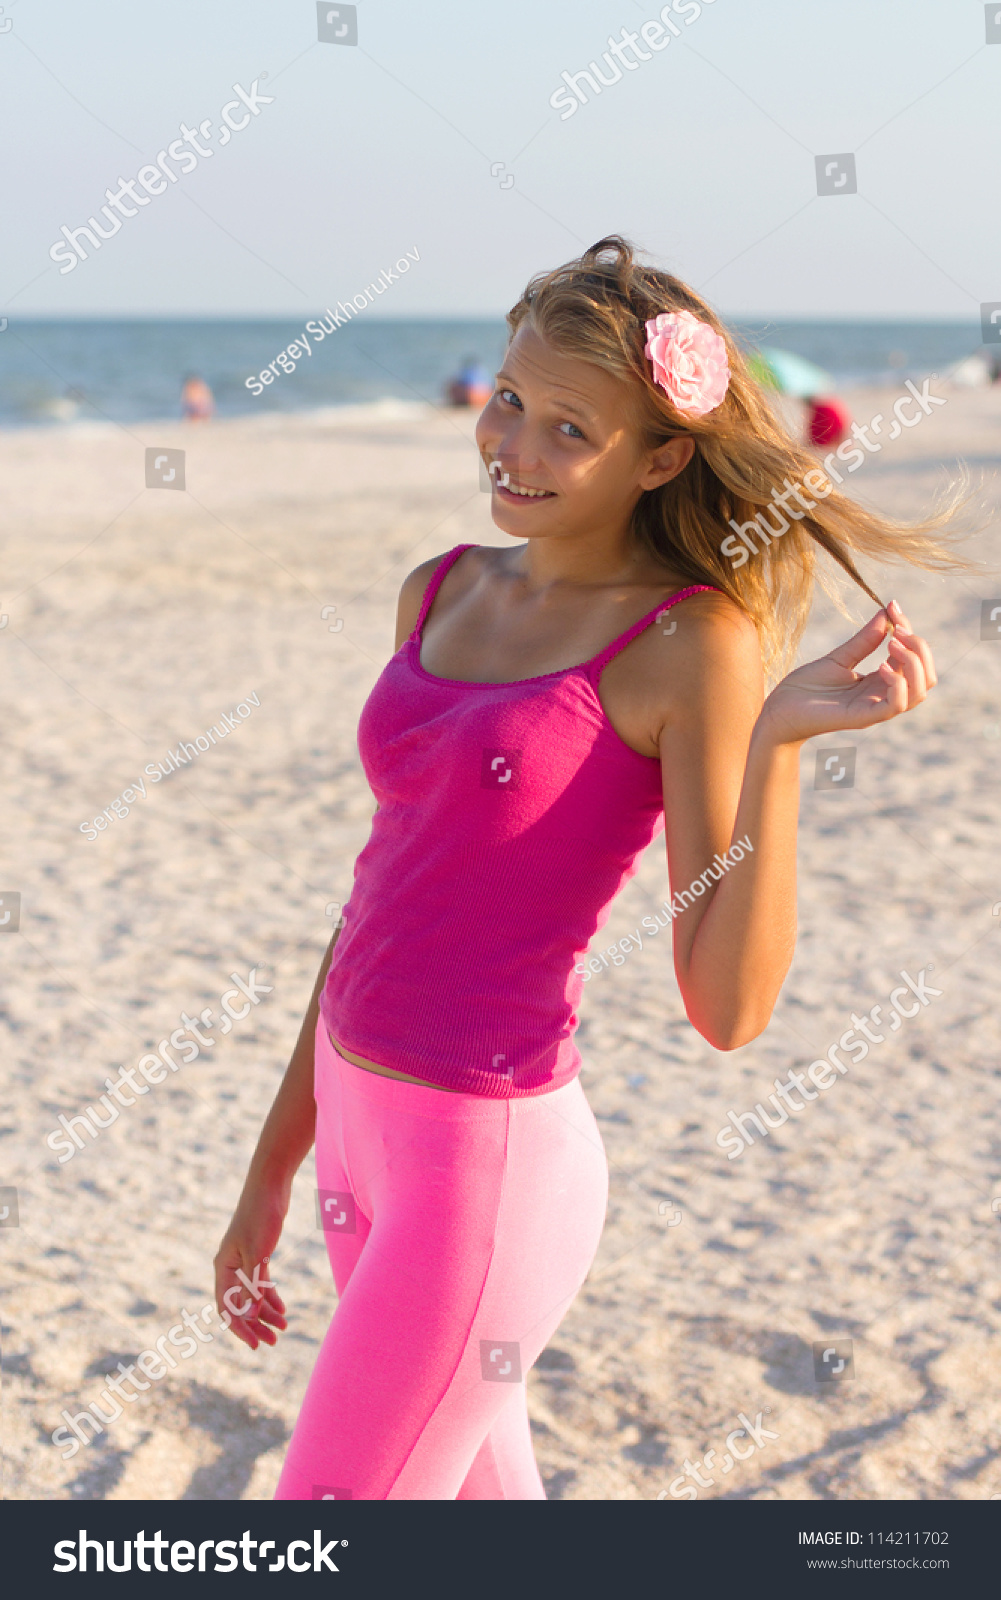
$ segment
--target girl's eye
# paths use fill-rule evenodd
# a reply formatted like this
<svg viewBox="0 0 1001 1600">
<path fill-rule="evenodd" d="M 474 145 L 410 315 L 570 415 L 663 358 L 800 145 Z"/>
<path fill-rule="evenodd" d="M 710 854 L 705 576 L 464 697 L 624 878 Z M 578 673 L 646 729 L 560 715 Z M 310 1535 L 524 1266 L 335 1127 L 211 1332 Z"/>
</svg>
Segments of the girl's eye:
<svg viewBox="0 0 1001 1600">
<path fill-rule="evenodd" d="M 507 389 L 502 389 L 498 391 L 500 396 L 505 403 L 511 404 L 520 407 L 521 403 L 514 391 Z"/>
<path fill-rule="evenodd" d="M 561 429 L 568 429 L 573 430 L 566 436 L 570 437 L 583 439 L 585 437 L 581 430 L 574 424 L 567 422 L 560 425 Z"/>
</svg>

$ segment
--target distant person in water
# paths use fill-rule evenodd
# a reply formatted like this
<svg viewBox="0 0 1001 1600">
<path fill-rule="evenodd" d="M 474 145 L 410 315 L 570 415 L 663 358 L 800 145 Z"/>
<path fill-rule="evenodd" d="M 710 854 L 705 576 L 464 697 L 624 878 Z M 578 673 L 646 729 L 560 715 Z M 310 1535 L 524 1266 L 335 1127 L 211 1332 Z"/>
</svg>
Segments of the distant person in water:
<svg viewBox="0 0 1001 1600">
<path fill-rule="evenodd" d="M 214 397 L 207 383 L 198 375 L 189 373 L 184 379 L 181 397 L 182 416 L 187 420 L 204 420 L 212 417 L 215 409 Z"/>
<path fill-rule="evenodd" d="M 807 413 L 807 432 L 809 441 L 815 448 L 826 449 L 836 447 L 849 436 L 852 424 L 852 416 L 844 402 L 836 398 L 811 397 L 806 399 Z"/>
<path fill-rule="evenodd" d="M 493 379 L 484 365 L 475 358 L 470 357 L 465 360 L 460 371 L 447 385 L 447 399 L 449 404 L 457 406 L 484 406 L 491 397 L 494 389 Z"/>
<path fill-rule="evenodd" d="M 48 416 L 58 421 L 71 421 L 77 416 L 81 404 L 86 400 L 83 392 L 79 388 L 68 387 L 62 396 L 51 399 L 42 407 L 43 412 Z"/>
</svg>

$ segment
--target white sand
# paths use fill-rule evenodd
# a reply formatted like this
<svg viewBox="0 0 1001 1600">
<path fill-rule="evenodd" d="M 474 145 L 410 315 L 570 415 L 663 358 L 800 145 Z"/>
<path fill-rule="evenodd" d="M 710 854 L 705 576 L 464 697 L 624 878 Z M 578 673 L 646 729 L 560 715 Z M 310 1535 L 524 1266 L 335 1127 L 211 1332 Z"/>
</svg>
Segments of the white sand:
<svg viewBox="0 0 1001 1600">
<path fill-rule="evenodd" d="M 499 544 L 478 479 L 471 421 L 391 406 L 379 414 L 28 432 L 0 437 L 4 497 L 5 885 L 22 893 L 22 929 L 2 942 L 11 1043 L 0 1151 L 0 1184 L 18 1187 L 20 1228 L 1 1228 L 5 1495 L 9 1498 L 266 1499 L 335 1299 L 313 1208 L 312 1161 L 302 1170 L 274 1272 L 291 1310 L 291 1330 L 274 1352 L 216 1336 L 69 1462 L 48 1441 L 61 1416 L 99 1398 L 106 1374 L 211 1300 L 211 1260 L 298 1026 L 331 925 L 324 907 L 345 898 L 372 807 L 354 747 L 358 712 L 391 647 L 396 592 L 409 568 L 463 540 Z M 997 1367 L 1001 1321 L 1001 1126 L 998 1115 L 998 786 L 1001 781 L 1001 647 L 979 641 L 980 599 L 1001 594 L 1001 576 L 940 579 L 900 571 L 874 575 L 934 643 L 942 683 L 919 713 L 857 738 L 858 764 L 854 789 L 815 792 L 813 748 L 804 750 L 799 948 L 772 1023 L 761 1040 L 719 1055 L 684 1020 L 665 933 L 587 986 L 579 1043 L 613 1174 L 608 1222 L 592 1276 L 528 1383 L 540 1462 L 552 1498 L 654 1499 L 711 1447 L 718 1453 L 702 1498 L 985 1498 L 1001 1492 Z M 107 1078 L 220 996 L 253 966 L 274 991 L 246 1018 L 61 1167 L 44 1142 L 56 1119 L 95 1100 Z M 918 514 L 959 454 L 986 472 L 997 511 L 1001 391 L 963 392 L 855 474 L 852 490 L 899 514 Z M 731 1162 L 714 1141 L 728 1110 L 746 1111 L 792 1068 L 802 1070 L 901 980 L 928 965 L 941 994 L 800 1115 Z M 199 734 L 253 692 L 261 702 L 246 722 L 91 842 L 78 830 L 169 748 Z M 666 868 L 658 841 L 597 942 L 606 949 L 665 898 Z M 143 489 L 144 445 L 186 448 L 188 494 Z M 779 1435 L 723 1475 L 719 1461 L 740 1412 Z M 810 1345 L 854 1341 L 854 1380 L 817 1384 Z M 850 630 L 821 596 L 803 658 L 820 653 Z M 863 421 L 894 397 L 870 393 L 849 398 Z M 970 551 L 998 560 L 989 535 Z"/>
</svg>

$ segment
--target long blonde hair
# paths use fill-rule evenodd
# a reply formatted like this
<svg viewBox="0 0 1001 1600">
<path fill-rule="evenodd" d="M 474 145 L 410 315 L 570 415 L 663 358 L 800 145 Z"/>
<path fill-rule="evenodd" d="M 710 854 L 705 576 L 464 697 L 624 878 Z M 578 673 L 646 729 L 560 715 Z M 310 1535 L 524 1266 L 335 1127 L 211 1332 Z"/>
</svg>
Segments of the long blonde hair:
<svg viewBox="0 0 1001 1600">
<path fill-rule="evenodd" d="M 788 670 L 809 613 L 815 579 L 847 615 L 832 573 L 817 561 L 818 546 L 880 607 L 883 603 L 858 570 L 852 555 L 903 561 L 931 570 L 961 570 L 971 567 L 948 547 L 956 532 L 937 538 L 966 498 L 961 487 L 954 490 L 944 508 L 923 522 L 905 525 L 884 517 L 838 492 L 814 455 L 783 428 L 730 333 L 707 303 L 677 277 L 637 262 L 633 245 L 615 234 L 600 240 L 579 258 L 533 278 L 506 319 L 512 336 L 526 319 L 558 350 L 598 366 L 634 385 L 644 442 L 651 449 L 681 434 L 692 437 L 696 447 L 690 464 L 667 485 L 643 493 L 633 515 L 632 534 L 654 555 L 689 581 L 714 584 L 736 602 L 756 622 L 768 679 Z M 709 324 L 725 340 L 731 373 L 727 397 L 716 410 L 699 418 L 677 411 L 654 381 L 645 353 L 645 322 L 661 312 L 683 310 Z M 746 525 L 771 503 L 784 479 L 800 485 L 809 473 L 824 481 L 830 492 L 780 536 L 756 534 L 756 553 L 736 566 L 733 524 Z"/>
</svg>

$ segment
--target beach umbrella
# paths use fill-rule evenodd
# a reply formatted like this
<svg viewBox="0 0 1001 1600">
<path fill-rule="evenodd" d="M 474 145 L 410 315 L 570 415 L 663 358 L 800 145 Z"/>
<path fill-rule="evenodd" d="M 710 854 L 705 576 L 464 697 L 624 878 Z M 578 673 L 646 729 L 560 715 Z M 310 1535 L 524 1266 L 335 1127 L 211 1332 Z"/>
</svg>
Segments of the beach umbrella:
<svg viewBox="0 0 1001 1600">
<path fill-rule="evenodd" d="M 791 352 L 765 347 L 748 356 L 748 364 L 752 374 L 762 386 L 796 398 L 807 398 L 831 394 L 836 387 L 831 375 L 813 363 Z"/>
</svg>

